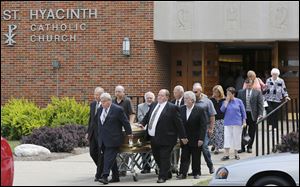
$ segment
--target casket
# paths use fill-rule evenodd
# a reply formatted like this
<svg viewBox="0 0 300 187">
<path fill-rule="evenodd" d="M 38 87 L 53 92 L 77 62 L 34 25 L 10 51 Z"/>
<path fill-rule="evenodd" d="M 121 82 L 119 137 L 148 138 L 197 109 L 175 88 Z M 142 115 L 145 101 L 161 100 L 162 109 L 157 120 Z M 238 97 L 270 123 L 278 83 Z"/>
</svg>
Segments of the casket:
<svg viewBox="0 0 300 187">
<path fill-rule="evenodd" d="M 137 126 L 136 122 L 135 124 L 131 124 L 132 133 L 133 137 L 132 145 L 129 144 L 129 138 L 126 134 L 124 130 L 123 133 L 124 137 L 124 141 L 120 148 L 120 151 L 123 152 L 146 152 L 150 150 L 150 143 L 146 141 L 146 130 L 143 129 Z"/>
</svg>

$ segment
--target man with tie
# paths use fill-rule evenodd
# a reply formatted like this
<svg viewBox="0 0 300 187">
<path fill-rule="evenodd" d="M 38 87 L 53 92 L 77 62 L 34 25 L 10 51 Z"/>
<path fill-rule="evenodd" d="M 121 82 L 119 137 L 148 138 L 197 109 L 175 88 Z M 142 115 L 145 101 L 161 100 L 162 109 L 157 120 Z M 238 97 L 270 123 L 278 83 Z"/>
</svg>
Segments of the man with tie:
<svg viewBox="0 0 300 187">
<path fill-rule="evenodd" d="M 171 102 L 180 108 L 180 106 L 184 105 L 184 98 L 183 100 L 184 88 L 180 85 L 176 85 L 178 86 L 175 86 L 173 91 L 174 97 L 175 99 L 171 101 Z M 172 173 L 177 173 L 178 175 L 178 165 L 180 153 L 180 149 L 175 149 L 177 150 L 174 150 L 172 155 L 171 157 L 172 169 Z"/>
<path fill-rule="evenodd" d="M 184 105 L 184 98 L 183 100 L 184 88 L 180 85 L 176 85 L 178 86 L 175 86 L 173 91 L 174 97 L 175 99 L 171 101 L 174 104 L 179 107 L 183 105 Z"/>
<path fill-rule="evenodd" d="M 177 142 L 177 138 L 179 137 L 184 145 L 187 141 L 185 131 L 180 117 L 179 108 L 173 104 L 168 101 L 170 95 L 169 90 L 163 89 L 159 91 L 157 98 L 158 103 L 154 104 L 144 118 L 141 124 L 143 126 L 147 125 L 146 131 L 151 143 L 152 152 L 155 160 L 159 168 L 159 174 L 158 178 L 157 183 L 164 183 L 168 179 L 172 178 L 172 174 L 170 170 L 171 165 L 170 161 L 171 153 L 173 149 Z"/>
<path fill-rule="evenodd" d="M 90 155 L 92 158 L 97 167 L 97 168 L 94 181 L 98 181 L 101 177 L 102 168 L 103 164 L 102 165 L 103 160 L 101 159 L 103 159 L 101 151 L 99 151 L 97 136 L 98 131 L 97 133 L 98 127 L 97 129 L 97 124 L 94 119 L 96 115 L 97 109 L 101 106 L 100 97 L 101 95 L 104 91 L 104 89 L 100 87 L 96 87 L 94 91 L 94 99 L 95 99 L 90 105 L 90 113 L 88 127 L 86 135 L 86 139 L 88 139 L 89 143 L 89 147 Z"/>
<path fill-rule="evenodd" d="M 194 177 L 194 179 L 199 179 L 201 174 L 201 153 L 202 145 L 204 141 L 207 127 L 207 116 L 204 109 L 199 106 L 195 105 L 196 101 L 196 96 L 192 91 L 188 91 L 184 93 L 184 98 L 185 106 L 180 107 L 180 112 L 183 123 L 187 134 L 188 144 L 184 145 L 181 144 L 182 152 L 181 156 L 180 173 L 177 177 L 177 179 L 184 179 L 187 177 L 187 173 L 189 168 L 191 155 L 192 157 L 192 174 Z"/>
<path fill-rule="evenodd" d="M 146 115 L 149 110 L 149 109 L 154 101 L 155 101 L 155 97 L 154 93 L 150 92 L 145 93 L 144 97 L 145 99 L 145 103 L 142 103 L 138 105 L 138 111 L 137 115 L 138 123 L 141 123 L 143 119 Z M 148 157 L 146 157 L 146 153 L 141 153 L 141 154 L 143 161 L 143 168 L 141 172 L 143 174 L 152 172 L 151 171 L 151 166 L 149 164 L 151 161 L 151 155 L 148 155 Z"/>
<path fill-rule="evenodd" d="M 137 118 L 139 123 L 142 122 L 143 118 L 145 117 L 147 112 L 148 112 L 150 107 L 151 107 L 151 104 L 155 101 L 155 97 L 154 93 L 149 91 L 150 92 L 145 93 L 144 98 L 145 98 L 145 102 L 138 105 L 138 109 Z"/>
<path fill-rule="evenodd" d="M 132 141 L 132 132 L 130 124 L 122 108 L 117 105 L 112 103 L 112 99 L 109 93 L 103 93 L 100 97 L 102 106 L 98 109 L 96 118 L 98 126 L 98 142 L 100 149 L 103 153 L 103 164 L 102 179 L 98 180 L 104 184 L 108 184 L 108 182 L 114 182 L 119 182 L 118 166 L 115 164 L 118 151 L 119 147 L 123 144 L 124 139 L 122 131 L 122 127 L 124 127 L 126 133 Z M 112 180 L 108 181 L 108 177 L 110 172 L 112 169 Z"/>
<path fill-rule="evenodd" d="M 245 84 L 246 84 L 246 88 L 238 92 L 238 96 L 237 97 L 242 100 L 245 107 L 247 116 L 246 123 L 247 124 L 246 128 L 244 128 L 242 133 L 242 137 L 247 133 L 248 133 L 251 139 L 247 146 L 247 151 L 248 153 L 252 153 L 252 146 L 254 141 L 256 129 L 255 126 L 256 126 L 256 122 L 259 118 L 263 116 L 263 109 L 264 111 L 263 104 L 263 97 L 261 91 L 259 91 L 255 89 L 253 89 L 253 85 L 254 81 L 250 79 L 246 79 Z M 243 141 L 242 140 L 241 148 L 242 149 L 237 152 L 240 153 L 245 152 L 245 145 L 243 145 Z"/>
</svg>

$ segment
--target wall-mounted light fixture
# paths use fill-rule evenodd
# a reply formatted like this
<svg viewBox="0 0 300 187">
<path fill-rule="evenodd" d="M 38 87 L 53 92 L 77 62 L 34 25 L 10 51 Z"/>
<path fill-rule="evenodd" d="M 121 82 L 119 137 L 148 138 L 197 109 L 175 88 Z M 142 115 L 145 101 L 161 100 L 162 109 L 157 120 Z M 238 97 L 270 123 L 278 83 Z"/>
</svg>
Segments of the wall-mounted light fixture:
<svg viewBox="0 0 300 187">
<path fill-rule="evenodd" d="M 123 55 L 128 56 L 130 56 L 130 41 L 128 37 L 125 37 L 123 41 Z"/>
</svg>

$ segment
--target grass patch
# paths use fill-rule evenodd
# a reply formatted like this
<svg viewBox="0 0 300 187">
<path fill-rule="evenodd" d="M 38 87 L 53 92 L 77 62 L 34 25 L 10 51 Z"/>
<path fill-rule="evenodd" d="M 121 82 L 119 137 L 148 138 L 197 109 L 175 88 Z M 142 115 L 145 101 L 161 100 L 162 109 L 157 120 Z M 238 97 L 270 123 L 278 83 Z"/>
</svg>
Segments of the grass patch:
<svg viewBox="0 0 300 187">
<path fill-rule="evenodd" d="M 12 150 L 12 152 L 14 152 L 14 148 L 22 143 L 19 142 L 21 141 L 16 140 L 14 141 L 8 141 L 8 143 L 10 146 Z"/>
<path fill-rule="evenodd" d="M 198 183 L 197 183 L 194 185 L 192 186 L 208 186 L 209 182 L 211 179 L 206 179 L 208 180 L 201 181 Z"/>
</svg>

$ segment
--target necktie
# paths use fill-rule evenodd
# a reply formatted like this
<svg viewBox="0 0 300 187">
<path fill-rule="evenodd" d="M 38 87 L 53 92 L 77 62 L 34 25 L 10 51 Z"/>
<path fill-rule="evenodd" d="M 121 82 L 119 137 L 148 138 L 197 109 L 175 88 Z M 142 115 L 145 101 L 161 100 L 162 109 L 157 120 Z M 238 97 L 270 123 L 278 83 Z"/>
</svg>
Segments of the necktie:
<svg viewBox="0 0 300 187">
<path fill-rule="evenodd" d="M 148 130 L 151 130 L 153 125 L 153 123 L 157 114 L 158 111 L 160 107 L 160 105 L 158 105 L 158 106 L 154 112 L 150 120 L 148 128 L 150 129 Z"/>
<path fill-rule="evenodd" d="M 251 111 L 250 104 L 250 91 L 252 90 L 248 89 L 247 88 L 246 97 L 246 111 Z"/>
<path fill-rule="evenodd" d="M 102 126 L 104 124 L 107 114 L 107 109 L 104 109 L 104 111 L 102 117 Z"/>
<path fill-rule="evenodd" d="M 176 100 L 176 105 L 179 106 L 179 100 Z"/>
<path fill-rule="evenodd" d="M 248 92 L 247 97 L 250 98 L 250 96 L 251 90 L 249 89 L 246 91 Z"/>
</svg>

